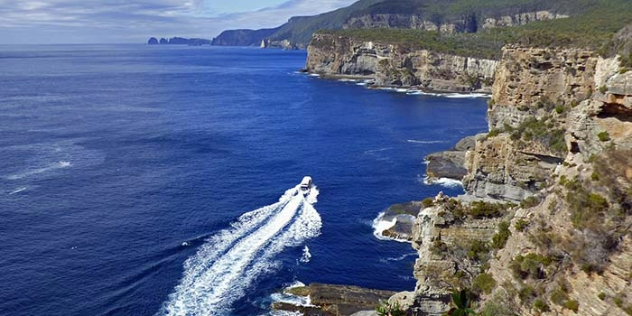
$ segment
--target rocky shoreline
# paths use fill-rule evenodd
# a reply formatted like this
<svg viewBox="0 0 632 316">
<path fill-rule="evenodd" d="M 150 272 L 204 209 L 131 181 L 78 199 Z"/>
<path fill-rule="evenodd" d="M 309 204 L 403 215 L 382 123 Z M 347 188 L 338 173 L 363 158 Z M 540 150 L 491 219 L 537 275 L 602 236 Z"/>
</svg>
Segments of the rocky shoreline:
<svg viewBox="0 0 632 316">
<path fill-rule="evenodd" d="M 278 311 L 296 312 L 310 316 L 347 316 L 351 315 L 358 316 L 362 316 L 377 315 L 376 309 L 382 301 L 387 301 L 396 292 L 390 291 L 367 289 L 354 286 L 313 283 L 307 286 L 292 287 L 284 290 L 284 294 L 300 297 L 310 303 L 300 305 L 282 301 L 273 303 L 272 308 Z"/>
<path fill-rule="evenodd" d="M 493 78 L 493 87 L 482 89 L 493 93 L 488 110 L 489 132 L 465 138 L 450 150 L 426 156 L 428 181 L 445 178 L 462 181 L 466 194 L 455 198 L 438 195 L 433 199 L 390 206 L 378 220 L 385 225 L 380 231 L 380 236 L 410 242 L 419 255 L 412 272 L 418 283 L 413 291 L 396 293 L 388 302 L 402 306 L 411 315 L 441 315 L 449 309 L 452 289 L 468 288 L 478 303 L 477 311 L 493 315 L 624 315 L 632 313 L 631 281 L 632 261 L 629 255 L 632 250 L 632 198 L 632 108 L 632 72 L 622 64 L 623 56 L 604 57 L 591 50 L 576 48 L 540 48 L 507 44 L 500 62 L 478 62 L 479 78 Z M 420 86 L 431 89 L 441 86 L 442 81 L 422 70 L 443 68 L 454 76 L 464 64 L 451 57 L 423 52 L 400 54 L 397 47 L 317 34 L 308 53 L 307 71 L 330 78 L 360 74 L 364 81 L 371 76 L 377 86 L 395 86 L 402 90 L 419 85 L 419 77 L 431 80 Z M 430 68 L 420 67 L 420 60 L 435 60 Z M 459 91 L 458 82 L 452 81 L 449 91 Z M 411 64 L 412 53 L 418 66 Z"/>
<path fill-rule="evenodd" d="M 307 72 L 329 77 L 338 76 L 352 76 L 372 79 L 377 87 L 407 88 L 422 91 L 448 93 L 491 93 L 491 85 L 498 61 L 486 59 L 460 56 L 438 53 L 426 50 L 418 50 L 410 51 L 406 48 L 383 43 L 367 42 L 347 37 L 315 33 L 307 50 L 308 56 L 305 68 Z"/>
</svg>

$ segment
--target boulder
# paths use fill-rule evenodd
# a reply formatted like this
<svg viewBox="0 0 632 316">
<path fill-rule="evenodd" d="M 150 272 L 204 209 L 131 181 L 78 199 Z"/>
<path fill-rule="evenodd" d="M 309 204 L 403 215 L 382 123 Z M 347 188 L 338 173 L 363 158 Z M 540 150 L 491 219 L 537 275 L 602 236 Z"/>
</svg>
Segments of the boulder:
<svg viewBox="0 0 632 316">
<path fill-rule="evenodd" d="M 322 284 L 314 283 L 302 288 L 294 288 L 290 291 L 295 294 L 309 295 L 311 302 L 314 306 L 298 306 L 286 303 L 277 302 L 273 304 L 273 308 L 277 310 L 296 312 L 306 315 L 375 315 L 373 311 L 379 305 L 381 301 L 387 301 L 395 292 L 389 291 L 369 289 L 354 286 L 342 285 Z"/>
</svg>

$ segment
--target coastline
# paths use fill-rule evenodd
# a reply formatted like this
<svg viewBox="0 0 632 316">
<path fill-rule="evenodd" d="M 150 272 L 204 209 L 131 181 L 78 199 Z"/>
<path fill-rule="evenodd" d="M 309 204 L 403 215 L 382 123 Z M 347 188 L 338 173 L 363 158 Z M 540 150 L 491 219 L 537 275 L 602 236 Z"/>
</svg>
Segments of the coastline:
<svg viewBox="0 0 632 316">
<path fill-rule="evenodd" d="M 422 95 L 442 97 L 453 98 L 491 98 L 492 94 L 490 89 L 481 89 L 469 91 L 441 89 L 431 89 L 420 86 L 392 85 L 377 85 L 374 76 L 368 75 L 346 75 L 311 72 L 306 69 L 300 69 L 298 72 L 309 76 L 327 80 L 343 82 L 350 82 L 355 83 L 360 86 L 364 86 L 368 89 L 375 90 L 381 90 L 392 91 L 400 93 L 404 93 L 410 95 Z"/>
</svg>

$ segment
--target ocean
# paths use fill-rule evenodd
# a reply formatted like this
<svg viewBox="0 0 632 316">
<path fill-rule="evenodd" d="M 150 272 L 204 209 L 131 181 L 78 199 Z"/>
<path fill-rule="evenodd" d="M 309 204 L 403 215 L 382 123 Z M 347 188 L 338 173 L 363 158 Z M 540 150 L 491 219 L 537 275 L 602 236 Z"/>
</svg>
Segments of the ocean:
<svg viewBox="0 0 632 316">
<path fill-rule="evenodd" d="M 386 290 L 413 290 L 415 283 L 411 273 L 416 256 L 411 244 L 377 239 L 373 234 L 373 220 L 391 204 L 433 197 L 440 191 L 450 195 L 462 194 L 462 188 L 424 184 L 424 155 L 451 148 L 460 138 L 486 130 L 486 99 L 450 97 L 367 89 L 358 82 L 326 80 L 297 72 L 304 66 L 306 52 L 239 48 L 126 45 L 61 45 L 57 46 L 0 46 L 0 315 L 266 315 L 277 291 L 295 282 L 347 284 Z M 307 197 L 292 194 L 304 175 L 313 176 L 315 187 Z"/>
</svg>

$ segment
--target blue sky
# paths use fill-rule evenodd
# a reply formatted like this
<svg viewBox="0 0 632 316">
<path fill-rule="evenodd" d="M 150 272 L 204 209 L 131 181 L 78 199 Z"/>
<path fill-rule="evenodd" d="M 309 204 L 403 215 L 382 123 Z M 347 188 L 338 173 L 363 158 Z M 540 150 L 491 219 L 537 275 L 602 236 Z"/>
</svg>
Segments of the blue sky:
<svg viewBox="0 0 632 316">
<path fill-rule="evenodd" d="M 0 44 L 58 43 L 118 43 L 145 42 L 150 36 L 163 37 L 178 36 L 212 38 L 225 29 L 275 27 L 283 23 L 292 16 L 317 14 L 349 5 L 357 0 L 169 0 L 0 0 Z"/>
</svg>

